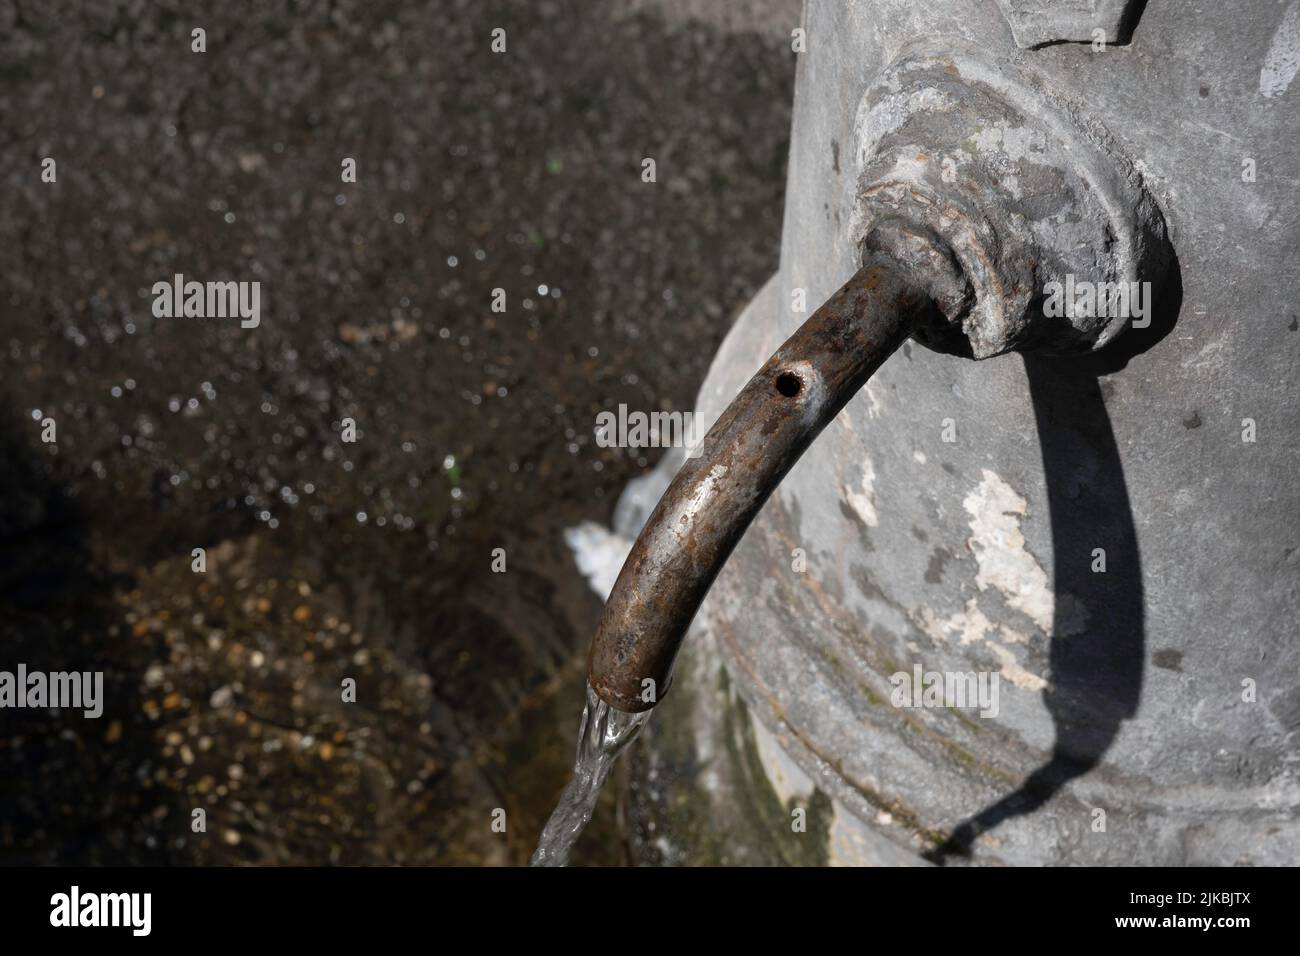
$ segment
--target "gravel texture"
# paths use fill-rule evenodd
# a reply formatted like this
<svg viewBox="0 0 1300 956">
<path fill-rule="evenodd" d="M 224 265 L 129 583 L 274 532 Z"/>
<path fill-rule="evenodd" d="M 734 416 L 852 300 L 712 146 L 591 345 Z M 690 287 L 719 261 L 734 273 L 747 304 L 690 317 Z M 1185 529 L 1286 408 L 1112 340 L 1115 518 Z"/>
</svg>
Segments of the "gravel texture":
<svg viewBox="0 0 1300 956">
<path fill-rule="evenodd" d="M 562 531 L 584 519 L 607 521 L 619 490 L 659 455 L 594 447 L 593 421 L 606 408 L 687 409 L 730 319 L 777 265 L 798 3 L 621 2 L 227 2 L 196 15 L 189 4 L 135 0 L 51 5 L 0 0 L 0 456 L 0 668 L 104 670 L 106 709 L 97 721 L 69 711 L 0 711 L 0 863 L 523 863 L 566 775 L 581 702 L 581 660 L 599 611 L 564 547 Z M 151 285 L 178 272 L 190 279 L 260 281 L 261 322 L 153 317 Z M 615 863 L 628 857 L 611 800 L 575 859 Z M 657 183 L 641 182 L 642 158 L 656 159 Z M 357 160 L 357 183 L 340 181 L 344 157 Z M 56 159 L 57 182 L 41 182 L 42 158 Z M 206 53 L 191 52 L 192 28 L 206 29 Z M 495 27 L 506 29 L 507 52 L 489 49 Z M 193 548 L 206 548 L 207 571 L 191 570 Z M 357 702 L 341 701 L 343 679 L 356 680 Z M 495 288 L 506 290 L 507 312 L 490 310 Z M 43 419 L 55 420 L 57 442 L 42 442 Z M 343 442 L 343 419 L 356 421 L 357 442 Z M 505 549 L 506 572 L 492 571 L 494 548 Z M 506 810 L 505 833 L 492 830 L 494 809 Z"/>
</svg>

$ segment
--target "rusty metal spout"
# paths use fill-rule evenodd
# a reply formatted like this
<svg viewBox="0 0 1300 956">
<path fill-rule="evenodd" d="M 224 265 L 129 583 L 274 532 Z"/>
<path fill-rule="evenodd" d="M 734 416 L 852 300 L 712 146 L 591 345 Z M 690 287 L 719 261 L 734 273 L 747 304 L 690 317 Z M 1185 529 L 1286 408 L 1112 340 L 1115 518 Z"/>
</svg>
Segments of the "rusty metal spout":
<svg viewBox="0 0 1300 956">
<path fill-rule="evenodd" d="M 667 693 L 673 664 L 688 628 L 716 576 L 768 497 L 821 431 L 914 330 L 935 320 L 936 306 L 954 288 L 937 289 L 934 249 L 912 235 L 897 237 L 892 255 L 872 249 L 864 266 L 827 301 L 775 353 L 728 406 L 704 438 L 700 454 L 689 456 L 641 531 L 609 597 L 589 656 L 589 682 L 594 691 L 611 706 L 628 713 L 649 710 Z"/>
</svg>

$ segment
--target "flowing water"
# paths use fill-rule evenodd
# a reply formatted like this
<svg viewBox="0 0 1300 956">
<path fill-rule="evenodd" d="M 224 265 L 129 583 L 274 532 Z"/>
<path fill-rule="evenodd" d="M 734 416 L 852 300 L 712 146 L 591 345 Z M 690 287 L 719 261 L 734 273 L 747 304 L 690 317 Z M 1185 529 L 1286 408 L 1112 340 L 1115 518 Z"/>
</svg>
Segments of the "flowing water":
<svg viewBox="0 0 1300 956">
<path fill-rule="evenodd" d="M 628 746 L 648 720 L 650 711 L 632 714 L 610 707 L 587 686 L 587 701 L 581 720 L 573 778 L 561 794 L 557 807 L 546 824 L 531 862 L 532 866 L 565 866 L 575 843 L 590 820 L 602 787 L 618 755 Z"/>
</svg>

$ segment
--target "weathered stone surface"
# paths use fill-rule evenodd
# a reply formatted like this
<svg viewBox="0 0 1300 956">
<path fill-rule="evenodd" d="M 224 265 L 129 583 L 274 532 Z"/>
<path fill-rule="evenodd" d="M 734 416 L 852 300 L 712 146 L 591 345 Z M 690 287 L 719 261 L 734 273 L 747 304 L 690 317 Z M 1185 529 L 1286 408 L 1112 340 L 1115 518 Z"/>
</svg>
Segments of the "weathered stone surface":
<svg viewBox="0 0 1300 956">
<path fill-rule="evenodd" d="M 1012 30 L 1017 45 L 1026 48 L 1059 41 L 1092 41 L 1099 38 L 1108 43 L 1123 42 L 1132 26 L 1131 19 L 1137 15 L 1141 5 L 1138 0 L 997 0 Z"/>
<path fill-rule="evenodd" d="M 716 414 L 803 318 L 789 308 L 796 288 L 817 304 L 857 269 L 860 254 L 851 216 L 861 185 L 853 149 L 861 95 L 910 42 L 928 36 L 1034 72 L 1045 89 L 1068 93 L 1082 115 L 1101 119 L 1163 210 L 1178 257 L 1150 328 L 1131 328 L 1108 349 L 1088 358 L 1030 359 L 1007 355 L 979 363 L 913 346 L 891 359 L 788 475 L 718 578 L 699 618 L 750 713 L 817 789 L 901 849 L 936 861 L 1025 864 L 1292 864 L 1300 852 L 1300 772 L 1296 766 L 1300 651 L 1292 636 L 1300 611 L 1300 490 L 1289 479 L 1300 467 L 1296 429 L 1298 329 L 1293 293 L 1300 117 L 1262 84 L 1281 16 L 1228 9 L 1192 18 L 1180 4 L 1150 4 L 1131 46 L 1119 52 L 1068 43 L 1018 52 L 1003 22 L 978 0 L 811 4 L 808 33 L 823 40 L 800 64 L 781 270 L 724 341 L 700 396 L 701 413 Z M 985 720 L 952 708 L 901 710 L 891 705 L 889 676 L 919 663 L 931 670 L 997 672 L 1003 689 L 999 716 Z M 1243 152 L 1269 176 L 1243 179 Z M 1095 548 L 1107 551 L 1106 572 L 1092 571 Z M 806 572 L 791 568 L 794 548 L 806 552 Z M 1259 429 L 1256 441 L 1242 441 L 1245 418 Z M 768 759 L 789 786 L 784 758 Z"/>
</svg>

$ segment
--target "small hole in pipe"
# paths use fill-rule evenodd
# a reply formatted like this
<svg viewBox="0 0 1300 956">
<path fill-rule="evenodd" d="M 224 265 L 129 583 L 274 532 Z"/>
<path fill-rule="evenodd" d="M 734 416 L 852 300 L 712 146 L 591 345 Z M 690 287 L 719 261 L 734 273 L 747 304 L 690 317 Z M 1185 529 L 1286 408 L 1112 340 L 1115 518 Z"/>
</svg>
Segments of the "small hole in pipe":
<svg viewBox="0 0 1300 956">
<path fill-rule="evenodd" d="M 780 374 L 776 380 L 776 388 L 779 393 L 784 396 L 790 398 L 797 396 L 802 388 L 802 381 L 798 375 L 792 372 L 787 371 Z"/>
</svg>

